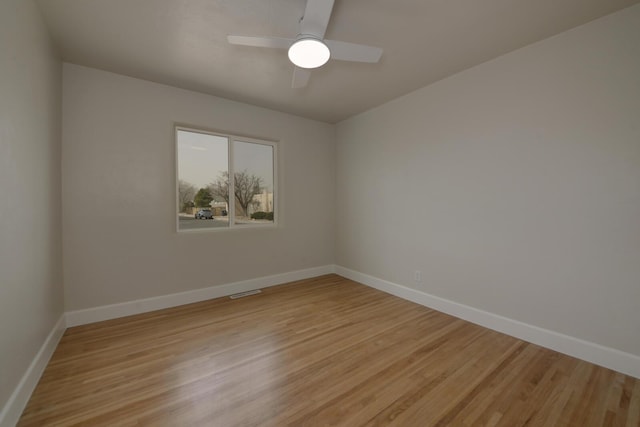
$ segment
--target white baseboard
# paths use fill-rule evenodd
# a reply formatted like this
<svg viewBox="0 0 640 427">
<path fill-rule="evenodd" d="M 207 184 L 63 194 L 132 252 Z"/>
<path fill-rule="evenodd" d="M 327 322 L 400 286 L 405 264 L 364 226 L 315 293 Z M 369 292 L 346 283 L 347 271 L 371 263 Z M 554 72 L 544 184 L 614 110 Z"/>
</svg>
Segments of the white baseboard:
<svg viewBox="0 0 640 427">
<path fill-rule="evenodd" d="M 523 340 L 538 345 L 635 377 L 640 379 L 640 357 L 635 355 L 538 327 L 438 297 L 394 283 L 361 273 L 341 266 L 335 266 L 335 273 L 368 286 L 433 309 Z"/>
<path fill-rule="evenodd" d="M 255 289 L 268 287 L 294 281 L 306 279 L 334 272 L 334 265 L 328 265 L 300 270 L 242 281 L 183 292 L 114 304 L 67 312 L 66 317 L 67 327 L 71 327 L 111 319 L 192 303 L 230 295 Z"/>
<path fill-rule="evenodd" d="M 64 313 L 56 323 L 38 352 L 24 374 L 16 388 L 0 413 L 0 427 L 12 427 L 16 425 L 47 364 L 56 348 L 66 328 Z"/>
</svg>

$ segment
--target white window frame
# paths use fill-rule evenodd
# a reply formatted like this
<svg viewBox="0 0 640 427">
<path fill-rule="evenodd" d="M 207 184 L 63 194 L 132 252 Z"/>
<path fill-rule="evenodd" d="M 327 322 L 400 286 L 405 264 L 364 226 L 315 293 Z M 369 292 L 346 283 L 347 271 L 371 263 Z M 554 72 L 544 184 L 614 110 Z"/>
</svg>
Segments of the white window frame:
<svg viewBox="0 0 640 427">
<path fill-rule="evenodd" d="M 280 215 L 278 182 L 279 180 L 277 168 L 278 160 L 278 142 L 271 140 L 260 138 L 251 137 L 199 128 L 180 125 L 175 125 L 174 135 L 175 155 L 175 205 L 174 214 L 176 218 L 176 232 L 183 233 L 218 232 L 233 230 L 239 230 L 261 228 L 275 228 L 278 224 L 278 219 Z M 213 227 L 198 229 L 193 229 L 181 230 L 178 215 L 180 209 L 179 192 L 178 188 L 180 176 L 179 171 L 178 142 L 178 131 L 185 131 L 226 138 L 228 147 L 229 196 L 228 211 L 229 225 L 226 227 Z M 233 164 L 234 160 L 234 142 L 241 142 L 258 144 L 271 146 L 273 151 L 272 163 L 273 175 L 273 203 L 274 221 L 267 223 L 257 223 L 236 225 L 235 220 L 235 204 L 234 179 L 230 179 L 234 176 Z"/>
</svg>

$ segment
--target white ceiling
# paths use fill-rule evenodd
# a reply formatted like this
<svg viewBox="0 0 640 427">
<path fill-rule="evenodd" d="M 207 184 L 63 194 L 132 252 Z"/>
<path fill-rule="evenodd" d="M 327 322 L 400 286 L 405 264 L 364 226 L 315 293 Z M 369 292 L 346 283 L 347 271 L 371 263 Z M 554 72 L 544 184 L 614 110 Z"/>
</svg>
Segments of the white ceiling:
<svg viewBox="0 0 640 427">
<path fill-rule="evenodd" d="M 226 40 L 227 34 L 262 35 L 295 38 L 306 0 L 38 0 L 45 19 L 64 61 L 228 98 L 331 123 L 337 122 L 450 75 L 518 48 L 561 32 L 636 3 L 640 0 L 336 0 L 326 34 L 327 38 L 381 47 L 385 50 L 379 64 L 368 64 L 333 61 L 313 72 L 308 87 L 301 89 L 290 88 L 293 66 L 287 59 L 286 51 L 229 45 Z"/>
</svg>

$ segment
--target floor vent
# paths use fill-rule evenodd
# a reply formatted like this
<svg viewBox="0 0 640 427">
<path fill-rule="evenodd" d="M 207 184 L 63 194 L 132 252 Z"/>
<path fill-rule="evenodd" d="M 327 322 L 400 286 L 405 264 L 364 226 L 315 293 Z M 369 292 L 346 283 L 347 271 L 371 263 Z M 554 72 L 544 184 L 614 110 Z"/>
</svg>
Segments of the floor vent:
<svg viewBox="0 0 640 427">
<path fill-rule="evenodd" d="M 236 299 L 244 297 L 261 293 L 261 290 L 257 289 L 259 290 L 252 290 L 235 294 L 229 296 L 230 299 Z"/>
</svg>

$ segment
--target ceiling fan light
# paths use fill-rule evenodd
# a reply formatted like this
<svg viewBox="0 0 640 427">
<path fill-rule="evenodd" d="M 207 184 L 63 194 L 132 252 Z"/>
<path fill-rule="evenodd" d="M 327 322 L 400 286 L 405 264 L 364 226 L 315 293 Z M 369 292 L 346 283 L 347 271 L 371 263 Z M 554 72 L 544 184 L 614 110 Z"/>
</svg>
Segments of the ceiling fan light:
<svg viewBox="0 0 640 427">
<path fill-rule="evenodd" d="M 330 59 L 330 50 L 321 40 L 314 38 L 301 38 L 291 45 L 288 51 L 288 56 L 292 63 L 299 67 L 308 69 L 317 68 L 325 64 Z"/>
</svg>

